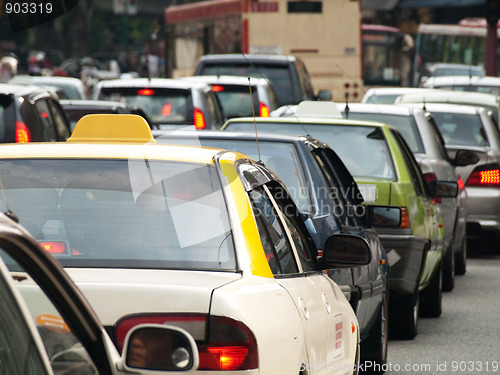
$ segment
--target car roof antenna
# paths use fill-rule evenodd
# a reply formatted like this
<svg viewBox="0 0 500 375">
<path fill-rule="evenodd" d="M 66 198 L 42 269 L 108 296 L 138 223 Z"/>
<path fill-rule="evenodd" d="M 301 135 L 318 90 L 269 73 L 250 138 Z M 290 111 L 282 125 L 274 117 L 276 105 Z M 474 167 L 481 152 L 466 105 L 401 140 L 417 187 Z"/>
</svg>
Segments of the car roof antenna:
<svg viewBox="0 0 500 375">
<path fill-rule="evenodd" d="M 5 205 L 6 210 L 4 213 L 7 217 L 14 221 L 14 222 L 19 223 L 19 219 L 16 214 L 12 211 L 10 209 L 8 203 L 7 196 L 6 196 L 4 187 L 2 179 L 0 177 L 0 187 Z"/>
<path fill-rule="evenodd" d="M 262 162 L 261 157 L 258 137 L 256 120 L 254 104 L 252 91 L 250 75 L 248 78 L 249 88 L 251 103 L 252 111 L 253 115 L 254 125 L 256 140 L 257 149 L 259 160 L 259 162 Z"/>
<path fill-rule="evenodd" d="M 345 95 L 345 107 L 344 111 L 345 113 L 345 118 L 348 119 L 349 117 L 349 112 L 350 110 L 348 102 L 349 96 L 349 94 L 346 90 Z"/>
</svg>

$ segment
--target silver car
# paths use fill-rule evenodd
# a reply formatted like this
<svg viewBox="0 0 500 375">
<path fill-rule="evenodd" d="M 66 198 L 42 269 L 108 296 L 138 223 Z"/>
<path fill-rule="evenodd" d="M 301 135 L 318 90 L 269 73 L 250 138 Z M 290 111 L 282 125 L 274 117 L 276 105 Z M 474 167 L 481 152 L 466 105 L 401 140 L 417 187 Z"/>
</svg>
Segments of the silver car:
<svg viewBox="0 0 500 375">
<path fill-rule="evenodd" d="M 186 125 L 194 125 L 196 129 L 218 129 L 224 121 L 222 109 L 216 96 L 209 85 L 202 82 L 190 82 L 186 80 L 159 78 L 134 78 L 130 79 L 102 80 L 97 84 L 92 95 L 92 99 L 117 101 L 142 108 L 148 117 L 152 128 L 159 128 Z"/>
<path fill-rule="evenodd" d="M 468 218 L 467 223 L 467 236 L 472 240 L 484 238 L 485 233 L 493 246 L 497 246 L 496 242 L 500 236 L 500 135 L 492 114 L 481 107 L 446 104 L 427 103 L 426 108 L 432 115 L 443 137 L 449 156 L 453 158 L 459 149 L 472 150 L 478 157 L 473 164 L 457 167 L 458 172 L 466 187 L 468 196 L 467 201 Z"/>
<path fill-rule="evenodd" d="M 226 118 L 250 116 L 268 117 L 278 106 L 276 94 L 273 86 L 270 81 L 264 78 L 233 76 L 210 76 L 193 76 L 179 78 L 195 82 L 203 82 L 211 86 L 219 99 L 221 105 Z"/>
<path fill-rule="evenodd" d="M 448 156 L 438 129 L 428 113 L 423 109 L 416 106 L 368 104 L 352 103 L 348 105 L 349 110 L 346 114 L 345 105 L 337 104 L 345 117 L 352 119 L 382 122 L 393 126 L 402 134 L 414 155 L 427 181 L 440 180 L 458 182 L 459 178 L 456 172 L 454 162 Z M 454 273 L 463 274 L 466 270 L 466 240 L 465 236 L 467 212 L 466 203 L 467 195 L 466 190 L 462 187 L 457 198 L 450 198 L 436 199 L 437 206 L 443 220 L 445 256 L 443 266 L 443 291 L 451 291 L 454 286 Z"/>
</svg>

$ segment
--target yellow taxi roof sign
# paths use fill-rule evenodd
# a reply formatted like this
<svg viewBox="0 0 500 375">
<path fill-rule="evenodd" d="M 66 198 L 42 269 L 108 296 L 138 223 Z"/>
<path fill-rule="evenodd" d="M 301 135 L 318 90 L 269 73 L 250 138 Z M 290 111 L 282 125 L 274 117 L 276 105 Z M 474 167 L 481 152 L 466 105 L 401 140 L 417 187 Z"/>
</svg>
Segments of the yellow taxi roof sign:
<svg viewBox="0 0 500 375">
<path fill-rule="evenodd" d="M 152 133 L 149 125 L 145 119 L 139 115 L 127 114 L 90 114 L 82 117 L 77 123 L 70 137 L 66 142 L 132 142 L 137 143 L 156 142 Z"/>
</svg>

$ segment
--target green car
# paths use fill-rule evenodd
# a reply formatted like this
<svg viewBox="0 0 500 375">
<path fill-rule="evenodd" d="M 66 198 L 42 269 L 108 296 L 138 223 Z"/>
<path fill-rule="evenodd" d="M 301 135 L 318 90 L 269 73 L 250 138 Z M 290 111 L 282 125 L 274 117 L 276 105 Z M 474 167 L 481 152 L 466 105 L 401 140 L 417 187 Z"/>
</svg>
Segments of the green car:
<svg viewBox="0 0 500 375">
<path fill-rule="evenodd" d="M 386 226 L 377 226 L 376 230 L 389 259 L 389 315 L 391 336 L 406 339 L 416 337 L 419 312 L 422 316 L 435 317 L 441 314 L 442 277 L 443 231 L 442 221 L 433 203 L 433 198 L 457 196 L 459 186 L 453 182 L 440 181 L 426 182 L 411 151 L 398 131 L 390 126 L 378 123 L 336 118 L 272 117 L 269 118 L 235 118 L 228 121 L 221 129 L 230 131 L 243 132 L 301 134 L 308 134 L 330 145 L 342 159 L 355 179 L 364 197 L 365 204 L 371 204 L 400 207 L 403 214 L 396 224 L 388 222 Z"/>
</svg>

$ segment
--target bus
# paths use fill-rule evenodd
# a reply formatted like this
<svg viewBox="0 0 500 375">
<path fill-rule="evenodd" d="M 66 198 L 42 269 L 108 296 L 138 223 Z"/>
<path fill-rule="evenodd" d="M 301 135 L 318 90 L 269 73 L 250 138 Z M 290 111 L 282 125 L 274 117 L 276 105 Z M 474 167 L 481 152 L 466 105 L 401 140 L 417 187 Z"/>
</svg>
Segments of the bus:
<svg viewBox="0 0 500 375">
<path fill-rule="evenodd" d="M 443 24 L 420 24 L 416 38 L 414 64 L 414 86 L 419 84 L 421 76 L 426 74 L 426 65 L 434 63 L 448 63 L 465 64 L 473 66 L 485 66 L 486 58 L 486 43 L 487 29 L 485 19 L 477 18 L 468 18 L 461 20 L 457 25 Z M 497 27 L 497 36 L 500 37 L 499 29 Z"/>
<path fill-rule="evenodd" d="M 362 24 L 362 57 L 363 77 L 365 88 L 373 87 L 396 86 L 409 86 L 412 84 L 411 77 L 412 73 L 411 64 L 412 66 L 413 38 L 408 34 L 402 33 L 399 28 L 381 25 L 367 24 Z"/>
<path fill-rule="evenodd" d="M 292 55 L 301 59 L 307 68 L 313 87 L 316 91 L 321 89 L 330 90 L 334 100 L 341 101 L 347 96 L 354 101 L 359 101 L 363 91 L 362 68 L 361 27 L 361 10 L 359 1 L 338 1 L 324 0 L 320 1 L 258 0 L 210 0 L 201 2 L 170 6 L 165 9 L 165 64 L 167 77 L 178 77 L 192 75 L 201 55 L 225 53 Z"/>
</svg>

